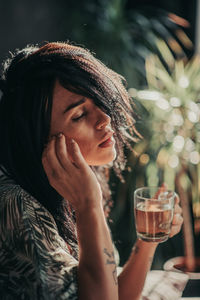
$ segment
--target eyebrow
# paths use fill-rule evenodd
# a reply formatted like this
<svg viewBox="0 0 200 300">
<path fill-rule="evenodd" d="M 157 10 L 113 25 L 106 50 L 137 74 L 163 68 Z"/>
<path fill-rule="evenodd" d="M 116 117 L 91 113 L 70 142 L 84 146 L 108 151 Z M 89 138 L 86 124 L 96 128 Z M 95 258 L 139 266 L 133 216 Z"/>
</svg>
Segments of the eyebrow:
<svg viewBox="0 0 200 300">
<path fill-rule="evenodd" d="M 74 108 L 75 107 L 76 107 L 86 102 L 86 100 L 87 99 L 83 98 L 78 101 L 69 105 L 64 111 L 64 113 L 65 113 Z"/>
</svg>

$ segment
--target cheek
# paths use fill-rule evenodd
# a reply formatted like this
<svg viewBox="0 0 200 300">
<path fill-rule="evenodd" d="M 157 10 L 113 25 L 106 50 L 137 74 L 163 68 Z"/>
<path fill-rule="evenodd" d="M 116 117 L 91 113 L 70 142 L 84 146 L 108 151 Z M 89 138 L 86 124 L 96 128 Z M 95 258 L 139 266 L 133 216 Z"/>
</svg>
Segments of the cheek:
<svg viewBox="0 0 200 300">
<path fill-rule="evenodd" d="M 97 139 L 94 133 L 95 132 L 88 127 L 86 129 L 85 126 L 81 126 L 77 128 L 69 128 L 69 127 L 64 131 L 64 135 L 68 138 L 73 138 L 78 144 L 80 148 L 81 152 L 83 156 L 86 160 L 90 157 L 95 155 L 96 157 L 97 143 L 98 145 Z"/>
<path fill-rule="evenodd" d="M 95 138 L 93 132 L 92 132 L 87 129 L 88 130 L 82 130 L 85 128 L 81 128 L 78 130 L 72 130 L 65 133 L 64 133 L 66 137 L 71 138 L 73 138 L 78 144 L 80 148 L 82 154 L 85 158 L 93 152 L 94 152 L 95 146 Z"/>
<path fill-rule="evenodd" d="M 82 139 L 84 140 L 80 139 L 82 140 L 77 140 L 77 142 L 80 148 L 81 152 L 85 158 L 89 156 L 90 154 L 94 152 L 95 147 L 92 143 L 92 141 L 90 141 L 87 139 Z"/>
<path fill-rule="evenodd" d="M 84 131 L 86 131 L 82 129 L 84 128 L 78 128 L 71 126 L 66 126 L 63 132 L 66 137 L 72 139 L 73 139 L 80 145 L 82 145 L 84 142 L 87 136 Z"/>
</svg>

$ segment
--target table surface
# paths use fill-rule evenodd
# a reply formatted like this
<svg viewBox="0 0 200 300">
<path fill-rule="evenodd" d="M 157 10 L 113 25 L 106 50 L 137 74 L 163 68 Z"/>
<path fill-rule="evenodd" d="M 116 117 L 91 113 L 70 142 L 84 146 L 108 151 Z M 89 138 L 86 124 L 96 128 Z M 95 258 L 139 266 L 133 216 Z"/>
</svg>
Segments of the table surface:
<svg viewBox="0 0 200 300">
<path fill-rule="evenodd" d="M 180 299 L 187 300 L 200 300 L 200 297 L 190 297 L 192 298 L 188 297 L 190 298 L 186 297 L 183 297 L 179 299 L 182 300 Z"/>
</svg>

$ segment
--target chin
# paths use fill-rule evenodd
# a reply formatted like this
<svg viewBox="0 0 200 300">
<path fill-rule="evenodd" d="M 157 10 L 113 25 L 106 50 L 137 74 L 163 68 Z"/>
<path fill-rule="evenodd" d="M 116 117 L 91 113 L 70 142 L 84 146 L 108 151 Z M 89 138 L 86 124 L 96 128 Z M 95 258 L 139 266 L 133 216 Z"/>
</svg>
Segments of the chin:
<svg viewBox="0 0 200 300">
<path fill-rule="evenodd" d="M 115 160 L 116 156 L 116 151 L 112 151 L 112 153 L 111 154 L 106 156 L 107 157 L 103 157 L 100 159 L 95 161 L 91 161 L 87 163 L 91 166 L 101 166 L 111 163 Z"/>
</svg>

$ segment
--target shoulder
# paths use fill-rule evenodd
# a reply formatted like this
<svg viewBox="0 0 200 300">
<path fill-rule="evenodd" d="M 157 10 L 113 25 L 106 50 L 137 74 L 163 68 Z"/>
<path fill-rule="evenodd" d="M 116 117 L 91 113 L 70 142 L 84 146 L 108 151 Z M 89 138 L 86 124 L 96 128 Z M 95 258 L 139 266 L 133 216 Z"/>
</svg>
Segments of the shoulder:
<svg viewBox="0 0 200 300">
<path fill-rule="evenodd" d="M 70 253 L 65 241 L 60 237 L 54 220 L 50 213 L 33 197 L 18 185 L 9 183 L 0 183 L 0 250 L 1 254 L 0 261 L 1 268 L 0 273 L 0 291 L 3 284 L 7 294 L 7 285 L 13 294 L 17 294 L 32 293 L 32 297 L 36 300 L 35 292 L 40 291 L 43 299 L 77 299 L 77 266 L 78 262 Z"/>
<path fill-rule="evenodd" d="M 17 199 L 22 189 L 20 186 L 9 182 L 2 182 L 1 180 L 0 187 L 0 209 L 12 199 Z"/>
<path fill-rule="evenodd" d="M 34 210 L 38 211 L 39 210 L 44 214 L 48 215 L 52 220 L 53 223 L 55 221 L 54 220 L 52 216 L 48 210 L 36 199 L 19 185 L 14 183 L 6 182 L 0 182 L 0 211 L 9 206 L 15 208 L 19 211 L 30 210 Z"/>
<path fill-rule="evenodd" d="M 49 237 L 49 232 L 51 232 L 51 236 L 53 235 L 57 235 L 57 227 L 54 219 L 47 209 L 38 201 L 31 195 L 27 192 L 20 186 L 13 183 L 1 182 L 0 187 L 0 214 L 1 218 L 0 223 L 1 233 L 14 238 L 14 234 L 18 236 L 25 232 L 25 231 L 29 231 L 29 235 L 30 234 L 36 231 L 39 231 L 45 235 L 43 236 Z"/>
<path fill-rule="evenodd" d="M 33 243 L 36 248 L 40 248 L 41 251 L 48 248 L 48 251 L 52 251 L 49 249 L 55 248 L 55 249 L 60 247 L 66 251 L 69 252 L 67 245 L 60 235 L 55 221 L 53 217 L 47 209 L 38 201 L 31 195 L 18 185 L 14 184 L 0 184 L 0 240 L 4 242 L 4 244 L 11 245 L 18 247 L 18 243 Z"/>
<path fill-rule="evenodd" d="M 2 233 L 8 229 L 10 231 L 15 228 L 16 228 L 16 225 L 19 225 L 20 217 L 21 217 L 21 213 L 23 210 L 23 202 L 21 198 L 21 190 L 22 190 L 19 185 L 14 184 L 5 182 L 1 182 L 0 187 L 0 213 L 1 219 L 0 223 L 1 231 Z"/>
</svg>

